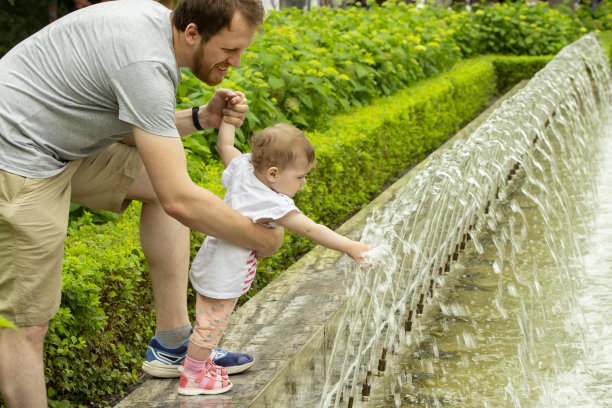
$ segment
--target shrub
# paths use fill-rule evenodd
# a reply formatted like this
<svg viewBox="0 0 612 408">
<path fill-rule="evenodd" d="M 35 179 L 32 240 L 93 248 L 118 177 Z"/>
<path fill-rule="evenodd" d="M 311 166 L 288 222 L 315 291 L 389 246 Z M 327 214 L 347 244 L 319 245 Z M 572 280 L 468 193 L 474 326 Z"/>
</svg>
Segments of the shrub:
<svg viewBox="0 0 612 408">
<path fill-rule="evenodd" d="M 45 372 L 51 406 L 62 406 L 71 401 L 98 401 L 100 405 L 109 405 L 105 402 L 128 384 L 138 382 L 137 371 L 140 365 L 146 343 L 151 336 L 154 319 L 148 275 L 138 236 L 138 220 L 139 206 L 132 206 L 119 220 L 99 225 L 92 223 L 92 214 L 86 211 L 82 217 L 70 224 L 66 241 L 62 276 L 63 280 L 62 302 L 58 313 L 51 322 L 45 344 Z"/>
<path fill-rule="evenodd" d="M 545 3 L 539 3 L 535 5 L 527 5 L 522 2 L 477 7 L 470 12 L 464 11 L 448 16 L 447 21 L 456 34 L 455 38 L 464 55 L 489 54 L 528 55 L 533 56 L 555 54 L 562 48 L 579 37 L 580 31 L 580 23 L 569 14 L 550 7 Z"/>
<path fill-rule="evenodd" d="M 309 13 L 286 9 L 281 12 L 272 12 L 264 23 L 265 36 L 258 36 L 243 56 L 241 66 L 228 74 L 223 85 L 243 92 L 248 95 L 250 109 L 245 122 L 236 134 L 237 146 L 244 150 L 248 140 L 254 131 L 280 121 L 288 121 L 307 131 L 324 128 L 332 115 L 369 104 L 375 98 L 391 94 L 412 84 L 450 68 L 459 58 L 459 50 L 453 43 L 450 31 L 438 21 L 438 10 L 434 8 L 417 9 L 412 5 L 388 1 L 382 7 L 337 9 L 321 8 Z M 189 71 L 183 70 L 184 79 L 177 94 L 177 106 L 181 109 L 205 103 L 214 90 L 202 85 Z M 202 161 L 215 157 L 215 131 L 204 131 L 197 134 L 197 142 L 190 137 L 184 142 L 187 150 L 203 152 Z M 389 21 L 400 22 L 390 25 Z"/>
</svg>

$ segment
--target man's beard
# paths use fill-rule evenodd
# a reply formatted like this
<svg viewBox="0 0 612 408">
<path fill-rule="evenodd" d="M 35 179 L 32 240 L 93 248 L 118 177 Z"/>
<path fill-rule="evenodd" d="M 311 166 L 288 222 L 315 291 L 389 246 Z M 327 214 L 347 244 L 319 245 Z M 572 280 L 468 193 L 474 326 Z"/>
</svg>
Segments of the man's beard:
<svg viewBox="0 0 612 408">
<path fill-rule="evenodd" d="M 192 70 L 193 74 L 200 80 L 208 85 L 213 86 L 217 85 L 222 82 L 222 78 L 218 80 L 211 77 L 210 72 L 206 70 L 202 63 L 204 60 L 204 44 L 200 44 L 194 55 L 194 66 Z"/>
</svg>

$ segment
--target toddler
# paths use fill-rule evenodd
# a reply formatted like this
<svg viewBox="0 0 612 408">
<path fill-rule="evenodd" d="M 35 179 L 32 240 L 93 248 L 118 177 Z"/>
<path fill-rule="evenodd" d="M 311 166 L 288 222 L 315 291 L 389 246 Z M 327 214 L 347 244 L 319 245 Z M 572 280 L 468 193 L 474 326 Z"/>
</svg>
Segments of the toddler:
<svg viewBox="0 0 612 408">
<path fill-rule="evenodd" d="M 252 138 L 252 153 L 244 154 L 234 147 L 235 126 L 223 122 L 219 129 L 217 148 L 226 168 L 222 175 L 222 183 L 227 191 L 223 199 L 240 213 L 261 224 L 278 225 L 295 232 L 322 246 L 345 253 L 358 263 L 362 264 L 364 252 L 369 250 L 368 246 L 340 235 L 325 226 L 316 223 L 299 211 L 291 198 L 306 185 L 306 176 L 313 167 L 315 160 L 314 147 L 302 131 L 288 124 L 281 123 L 264 129 Z M 233 387 L 224 368 L 212 364 L 209 356 L 220 338 L 239 297 L 247 292 L 255 277 L 257 263 L 256 252 L 213 237 L 207 237 L 191 265 L 190 280 L 197 293 L 196 308 L 196 322 L 190 339 L 179 386 L 178 393 L 183 395 L 216 394 L 228 391 Z"/>
</svg>

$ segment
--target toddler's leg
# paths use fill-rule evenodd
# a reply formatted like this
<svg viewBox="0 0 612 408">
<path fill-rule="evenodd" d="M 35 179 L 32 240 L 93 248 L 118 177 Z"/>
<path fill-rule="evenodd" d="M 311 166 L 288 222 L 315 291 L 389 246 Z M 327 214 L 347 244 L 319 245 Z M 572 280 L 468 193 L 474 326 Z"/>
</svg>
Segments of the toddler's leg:
<svg viewBox="0 0 612 408">
<path fill-rule="evenodd" d="M 216 367 L 209 358 L 211 350 L 215 348 L 227 325 L 230 316 L 237 302 L 237 298 L 231 299 L 212 299 L 198 294 L 196 301 L 196 320 L 193 332 L 190 338 L 188 349 L 178 392 L 184 395 L 215 394 L 228 391 L 232 386 L 223 367 Z"/>
</svg>

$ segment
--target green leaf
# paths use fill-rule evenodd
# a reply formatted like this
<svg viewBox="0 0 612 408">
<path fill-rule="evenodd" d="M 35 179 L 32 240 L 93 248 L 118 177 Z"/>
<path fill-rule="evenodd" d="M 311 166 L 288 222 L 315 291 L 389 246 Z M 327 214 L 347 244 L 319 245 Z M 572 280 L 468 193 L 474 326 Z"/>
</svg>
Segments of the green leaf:
<svg viewBox="0 0 612 408">
<path fill-rule="evenodd" d="M 17 327 L 12 323 L 6 319 L 4 317 L 0 316 L 0 327 L 10 328 L 17 329 Z"/>
<path fill-rule="evenodd" d="M 268 82 L 272 89 L 279 89 L 284 87 L 286 85 L 285 84 L 284 80 L 275 76 L 271 75 L 268 78 Z"/>
<path fill-rule="evenodd" d="M 297 95 L 298 99 L 308 108 L 312 110 L 313 106 L 312 100 L 310 96 L 302 93 L 301 93 Z"/>
</svg>

